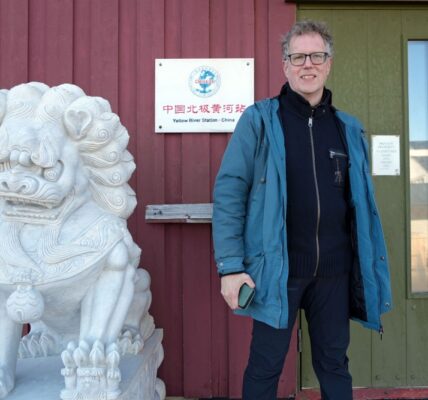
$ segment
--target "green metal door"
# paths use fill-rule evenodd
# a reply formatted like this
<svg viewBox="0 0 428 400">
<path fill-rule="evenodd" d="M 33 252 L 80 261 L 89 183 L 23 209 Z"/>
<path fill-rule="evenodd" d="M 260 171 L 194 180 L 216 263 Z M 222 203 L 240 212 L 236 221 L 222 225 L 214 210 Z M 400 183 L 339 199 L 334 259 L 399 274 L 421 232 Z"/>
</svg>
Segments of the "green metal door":
<svg viewBox="0 0 428 400">
<path fill-rule="evenodd" d="M 382 341 L 378 333 L 367 330 L 352 321 L 351 346 L 348 353 L 354 387 L 428 386 L 428 288 L 415 292 L 415 274 L 412 287 L 411 275 L 416 266 L 411 264 L 415 259 L 414 248 L 422 249 L 422 262 L 417 268 L 423 274 L 428 273 L 427 257 L 428 235 L 417 238 L 411 236 L 414 202 L 411 198 L 411 174 L 409 170 L 413 145 L 409 140 L 408 44 L 412 40 L 428 40 L 428 7 L 423 5 L 394 6 L 360 5 L 308 5 L 299 6 L 298 19 L 309 18 L 328 22 L 335 39 L 335 53 L 333 67 L 327 86 L 333 91 L 333 101 L 336 107 L 357 115 L 367 128 L 369 144 L 373 135 L 400 135 L 401 175 L 374 177 L 377 198 L 389 251 L 393 292 L 393 311 L 383 317 L 384 334 Z M 301 387 L 317 387 L 318 383 L 312 371 L 309 341 L 306 324 L 302 315 Z M 422 218 L 428 219 L 428 190 L 420 192 L 422 198 Z M 428 148 L 428 137 L 424 145 Z M 423 90 L 428 92 L 428 86 Z"/>
</svg>

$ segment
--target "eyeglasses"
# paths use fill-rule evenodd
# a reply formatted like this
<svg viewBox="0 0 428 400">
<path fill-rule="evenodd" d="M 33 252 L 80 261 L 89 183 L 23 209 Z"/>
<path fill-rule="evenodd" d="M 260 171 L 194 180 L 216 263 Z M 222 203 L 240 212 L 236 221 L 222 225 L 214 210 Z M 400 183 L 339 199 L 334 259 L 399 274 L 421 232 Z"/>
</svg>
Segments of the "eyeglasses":
<svg viewBox="0 0 428 400">
<path fill-rule="evenodd" d="M 290 54 L 286 56 L 290 61 L 290 63 L 294 66 L 302 66 L 306 63 L 306 58 L 309 57 L 313 65 L 320 65 L 326 62 L 327 59 L 330 55 L 326 52 L 315 52 L 310 54 L 298 53 Z"/>
</svg>

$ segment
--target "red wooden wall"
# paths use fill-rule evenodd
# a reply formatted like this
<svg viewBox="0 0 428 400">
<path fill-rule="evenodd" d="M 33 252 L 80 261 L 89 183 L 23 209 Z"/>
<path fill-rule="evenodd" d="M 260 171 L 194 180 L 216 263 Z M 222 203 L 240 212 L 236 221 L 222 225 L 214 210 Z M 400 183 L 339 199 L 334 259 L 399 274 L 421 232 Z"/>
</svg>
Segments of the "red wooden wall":
<svg viewBox="0 0 428 400">
<path fill-rule="evenodd" d="M 219 281 L 213 263 L 210 225 L 148 224 L 144 221 L 145 205 L 150 204 L 211 202 L 212 186 L 229 136 L 225 134 L 154 134 L 154 58 L 255 57 L 255 99 L 277 94 L 283 82 L 279 38 L 295 20 L 295 7 L 280 0 L 0 0 L 0 87 L 5 88 L 27 81 L 41 81 L 51 85 L 69 82 L 79 85 L 89 94 L 107 98 L 130 133 L 130 150 L 135 157 L 137 168 L 131 183 L 137 193 L 139 205 L 128 223 L 135 239 L 143 250 L 141 264 L 152 276 L 153 304 L 151 310 L 157 325 L 164 329 L 165 359 L 158 375 L 166 382 L 168 396 L 239 398 L 242 372 L 246 362 L 251 325 L 249 320 L 233 316 L 227 309 L 219 293 Z M 281 378 L 280 397 L 294 393 L 296 386 L 296 354 L 294 350 L 288 359 L 287 378 Z"/>
</svg>

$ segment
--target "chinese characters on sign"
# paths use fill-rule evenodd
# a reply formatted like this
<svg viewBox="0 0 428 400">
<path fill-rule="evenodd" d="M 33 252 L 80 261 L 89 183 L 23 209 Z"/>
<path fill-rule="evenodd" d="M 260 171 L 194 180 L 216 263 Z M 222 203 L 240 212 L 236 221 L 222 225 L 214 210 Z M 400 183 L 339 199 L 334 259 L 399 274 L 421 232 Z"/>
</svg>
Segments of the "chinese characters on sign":
<svg viewBox="0 0 428 400">
<path fill-rule="evenodd" d="M 400 175 L 400 158 L 399 135 L 372 135 L 372 174 L 377 176 L 382 175 Z"/>
<path fill-rule="evenodd" d="M 253 59 L 156 59 L 155 132 L 232 132 L 239 118 L 247 107 L 254 102 L 254 64 Z"/>
</svg>

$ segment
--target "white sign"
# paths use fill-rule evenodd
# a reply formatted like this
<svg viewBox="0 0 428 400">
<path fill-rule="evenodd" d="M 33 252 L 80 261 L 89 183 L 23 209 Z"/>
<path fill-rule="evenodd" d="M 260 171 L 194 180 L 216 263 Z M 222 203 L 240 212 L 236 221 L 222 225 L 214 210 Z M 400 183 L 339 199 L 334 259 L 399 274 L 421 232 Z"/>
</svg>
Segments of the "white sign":
<svg viewBox="0 0 428 400">
<path fill-rule="evenodd" d="M 244 110 L 254 102 L 254 59 L 155 59 L 155 132 L 232 132 Z"/>
<path fill-rule="evenodd" d="M 400 175 L 400 141 L 398 135 L 372 135 L 372 175 Z"/>
</svg>

